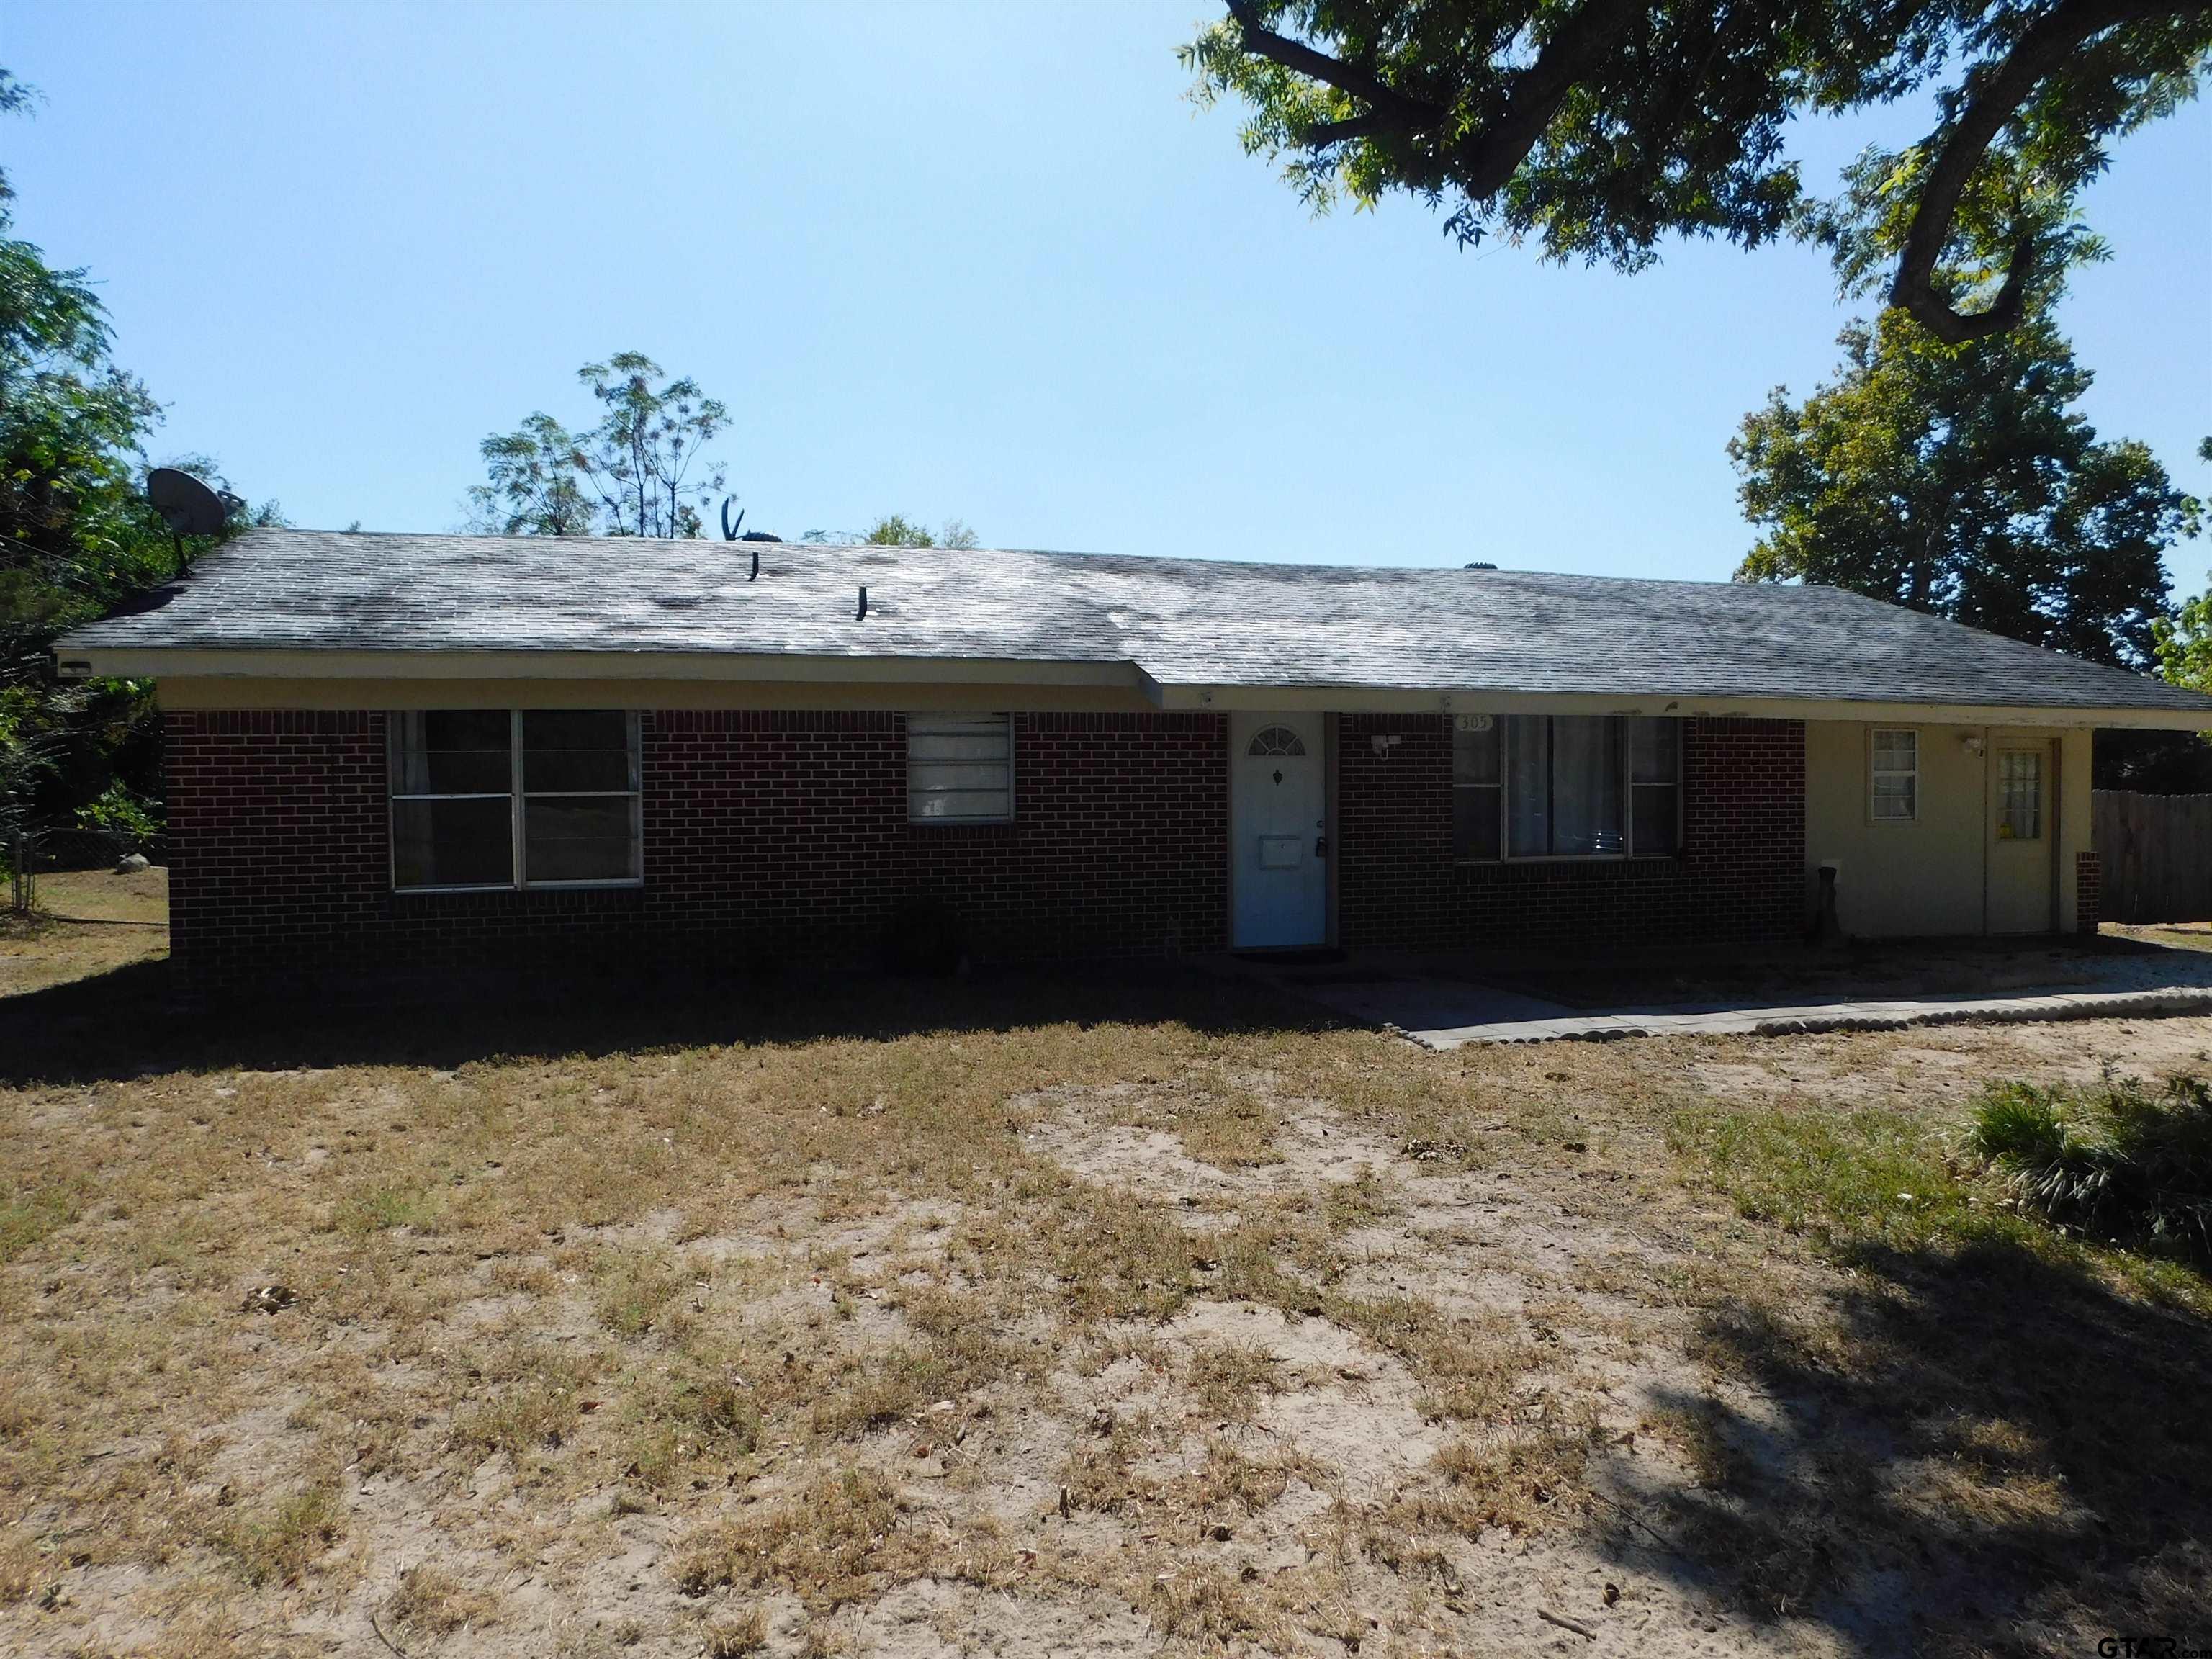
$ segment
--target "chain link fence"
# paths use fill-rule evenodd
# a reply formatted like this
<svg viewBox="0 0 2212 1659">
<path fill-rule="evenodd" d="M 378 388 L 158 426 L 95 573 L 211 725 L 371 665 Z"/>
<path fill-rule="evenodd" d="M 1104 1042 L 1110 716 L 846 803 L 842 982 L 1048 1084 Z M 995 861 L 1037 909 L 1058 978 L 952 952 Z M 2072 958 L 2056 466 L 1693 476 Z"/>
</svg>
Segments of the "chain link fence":
<svg viewBox="0 0 2212 1659">
<path fill-rule="evenodd" d="M 21 828 L 0 836 L 0 860 L 7 871 L 9 908 L 14 914 L 25 916 L 36 908 L 38 878 L 42 872 L 114 869 L 132 854 L 143 854 L 151 864 L 166 862 L 161 836 L 148 840 L 123 833 L 73 824 L 58 824 L 38 828 Z"/>
</svg>

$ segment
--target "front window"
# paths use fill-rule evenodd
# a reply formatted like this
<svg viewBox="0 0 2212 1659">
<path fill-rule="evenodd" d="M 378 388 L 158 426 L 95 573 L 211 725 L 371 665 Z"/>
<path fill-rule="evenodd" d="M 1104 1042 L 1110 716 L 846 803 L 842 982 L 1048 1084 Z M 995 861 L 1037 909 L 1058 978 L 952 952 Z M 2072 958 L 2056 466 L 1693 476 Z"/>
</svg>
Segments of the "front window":
<svg viewBox="0 0 2212 1659">
<path fill-rule="evenodd" d="M 393 885 L 400 890 L 629 884 L 642 878 L 638 717 L 624 711 L 430 711 L 395 712 L 388 720 Z"/>
<path fill-rule="evenodd" d="M 1680 851 L 1681 752 L 1679 720 L 1640 717 L 1464 715 L 1455 720 L 1454 754 L 1455 853 L 1460 860 L 1613 858 L 1670 854 Z"/>
</svg>

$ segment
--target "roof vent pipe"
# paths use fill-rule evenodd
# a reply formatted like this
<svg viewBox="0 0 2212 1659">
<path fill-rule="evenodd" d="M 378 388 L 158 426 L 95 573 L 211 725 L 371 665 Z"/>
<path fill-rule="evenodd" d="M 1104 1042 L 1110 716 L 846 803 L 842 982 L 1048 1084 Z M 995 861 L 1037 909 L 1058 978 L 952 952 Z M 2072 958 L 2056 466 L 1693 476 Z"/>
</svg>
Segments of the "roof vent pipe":
<svg viewBox="0 0 2212 1659">
<path fill-rule="evenodd" d="M 865 584 L 859 586 L 858 607 L 855 620 L 866 619 L 868 607 L 867 588 Z"/>
</svg>

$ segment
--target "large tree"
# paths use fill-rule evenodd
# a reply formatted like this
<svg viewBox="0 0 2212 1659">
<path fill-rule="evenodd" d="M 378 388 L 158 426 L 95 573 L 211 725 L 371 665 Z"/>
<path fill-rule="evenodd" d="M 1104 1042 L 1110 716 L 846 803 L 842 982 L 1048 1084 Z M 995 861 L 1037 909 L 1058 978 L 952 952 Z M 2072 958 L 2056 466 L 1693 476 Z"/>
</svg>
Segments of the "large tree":
<svg viewBox="0 0 2212 1659">
<path fill-rule="evenodd" d="M 1778 388 L 1729 443 L 1745 514 L 1765 531 L 1737 574 L 1743 580 L 1803 580 L 1838 586 L 2092 659 L 2143 669 L 2154 657 L 2154 628 L 2167 607 L 2163 551 L 2197 528 L 2199 509 L 2141 442 L 2102 441 L 2075 405 L 2092 381 L 2045 313 L 2038 312 L 2010 333 L 1954 346 L 1934 338 L 1904 312 L 1893 309 L 1843 332 L 1844 360 L 1839 374 L 1799 404 Z"/>
<path fill-rule="evenodd" d="M 595 424 L 574 433 L 543 411 L 532 414 L 514 433 L 491 434 L 480 444 L 488 480 L 469 490 L 471 523 L 483 531 L 512 535 L 604 535 L 685 538 L 704 534 L 703 507 L 726 483 L 723 467 L 702 459 L 702 450 L 727 423 L 727 409 L 688 377 L 666 380 L 659 366 L 642 353 L 625 352 L 579 369 L 579 378 L 601 407 Z"/>
<path fill-rule="evenodd" d="M 161 413 L 144 386 L 112 361 L 110 324 L 82 270 L 54 267 L 37 246 L 12 236 L 11 187 L 0 172 L 0 842 L 30 820 L 61 817 L 109 789 L 120 769 L 142 793 L 156 786 L 157 757 L 149 688 L 118 680 L 64 687 L 53 683 L 49 652 L 54 638 L 172 576 L 174 557 L 170 537 L 143 495 L 144 448 Z M 25 112 L 32 100 L 27 88 L 0 69 L 0 115 Z M 207 474 L 211 464 L 190 457 L 185 465 Z"/>
<path fill-rule="evenodd" d="M 1724 237 L 1745 246 L 1820 227 L 1784 137 L 1792 118 L 1867 109 L 1923 89 L 1935 92 L 1936 124 L 1917 144 L 1880 159 L 1905 203 L 1889 295 L 1936 338 L 1954 343 L 2010 329 L 2027 317 L 2052 216 L 2028 210 L 2010 216 L 1990 280 L 1960 285 L 1962 233 L 1992 173 L 2032 178 L 2040 195 L 2066 204 L 2104 167 L 2112 139 L 2169 111 L 2195 90 L 2212 47 L 2212 0 L 1227 0 L 1227 15 L 1183 50 L 1201 101 L 1232 95 L 1247 102 L 1246 149 L 1282 159 L 1291 183 L 1317 208 L 1342 195 L 1366 205 L 1396 190 L 1449 210 L 1446 227 L 1465 244 L 1494 232 L 1536 240 L 1547 256 L 1642 266 L 1668 234 Z"/>
</svg>

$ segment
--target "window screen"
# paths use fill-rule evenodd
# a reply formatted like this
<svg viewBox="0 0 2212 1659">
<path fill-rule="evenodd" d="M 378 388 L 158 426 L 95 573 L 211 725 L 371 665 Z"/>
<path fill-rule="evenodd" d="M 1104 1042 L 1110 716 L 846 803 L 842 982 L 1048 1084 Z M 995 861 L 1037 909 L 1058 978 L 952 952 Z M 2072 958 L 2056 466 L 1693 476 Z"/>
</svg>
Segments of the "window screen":
<svg viewBox="0 0 2212 1659">
<path fill-rule="evenodd" d="M 393 883 L 399 890 L 624 884 L 641 878 L 641 799 L 637 718 L 623 711 L 402 711 L 388 717 Z"/>
<path fill-rule="evenodd" d="M 1498 856 L 1503 830 L 1502 805 L 1504 791 L 1501 750 L 1504 721 L 1487 717 L 1462 715 L 1454 723 L 1454 856 L 1462 860 L 1494 860 Z"/>
<path fill-rule="evenodd" d="M 1012 737 L 1010 715 L 944 715 L 916 714 L 907 717 L 908 818 L 916 823 L 982 823 L 1007 821 L 1013 816 Z"/>
<path fill-rule="evenodd" d="M 525 868 L 531 884 L 627 881 L 640 878 L 638 757 L 632 734 L 634 717 L 621 711 L 531 711 L 522 714 L 523 836 Z"/>
<path fill-rule="evenodd" d="M 1680 851 L 1680 732 L 1678 720 L 1634 717 L 1627 721 L 1632 851 L 1638 854 L 1673 854 Z"/>
<path fill-rule="evenodd" d="M 394 885 L 403 888 L 508 886 L 515 882 L 512 813 L 513 722 L 507 711 L 408 711 L 390 718 L 392 822 Z"/>
</svg>

